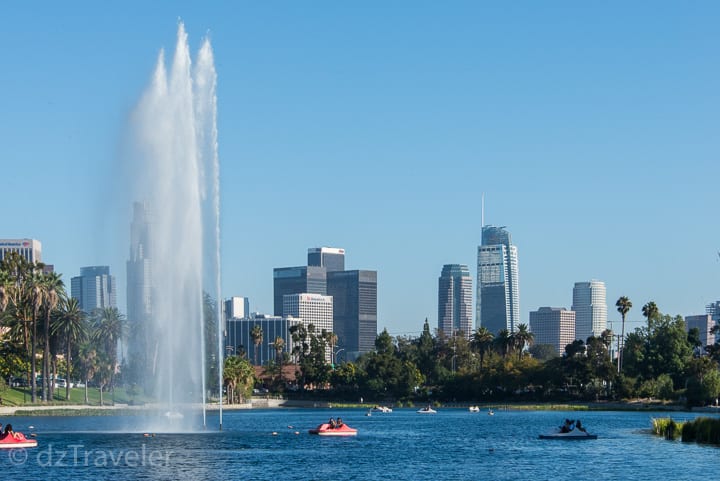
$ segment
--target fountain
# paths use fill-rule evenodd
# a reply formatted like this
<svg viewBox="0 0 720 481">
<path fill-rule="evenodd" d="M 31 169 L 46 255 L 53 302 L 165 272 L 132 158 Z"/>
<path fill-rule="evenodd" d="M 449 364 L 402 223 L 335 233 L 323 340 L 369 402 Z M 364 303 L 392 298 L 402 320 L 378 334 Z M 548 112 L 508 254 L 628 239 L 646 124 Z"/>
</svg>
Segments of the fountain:
<svg viewBox="0 0 720 481">
<path fill-rule="evenodd" d="M 143 319 L 130 319 L 130 288 L 128 294 L 128 319 L 135 328 L 135 340 L 143 346 L 129 346 L 128 352 L 143 358 L 144 378 L 162 414 L 153 431 L 171 431 L 177 428 L 187 429 L 188 421 L 177 422 L 188 416 L 198 417 L 202 411 L 202 425 L 207 424 L 206 405 L 208 362 L 213 362 L 214 376 L 218 378 L 216 386 L 221 390 L 222 330 L 214 325 L 205 325 L 205 318 L 220 318 L 219 194 L 219 167 L 217 147 L 216 100 L 216 75 L 210 41 L 205 39 L 193 65 L 184 24 L 179 22 L 176 47 L 170 67 L 166 69 L 164 51 L 160 51 L 152 79 L 131 116 L 130 149 L 130 170 L 132 195 L 146 211 L 146 239 L 140 253 L 131 254 L 131 264 L 134 255 L 148 260 L 143 279 L 148 284 Z M 208 299 L 212 300 L 215 312 L 208 316 Z M 216 333 L 217 337 L 208 343 L 209 333 Z"/>
</svg>

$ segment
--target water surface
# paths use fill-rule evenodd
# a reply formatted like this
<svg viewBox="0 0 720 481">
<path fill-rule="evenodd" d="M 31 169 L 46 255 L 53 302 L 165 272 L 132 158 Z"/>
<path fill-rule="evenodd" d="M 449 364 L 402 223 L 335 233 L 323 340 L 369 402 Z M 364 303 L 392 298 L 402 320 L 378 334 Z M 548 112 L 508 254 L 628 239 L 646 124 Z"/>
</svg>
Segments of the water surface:
<svg viewBox="0 0 720 481">
<path fill-rule="evenodd" d="M 183 421 L 179 421 L 178 433 L 144 436 L 143 426 L 150 423 L 141 416 L 57 417 L 11 418 L 16 431 L 35 432 L 40 445 L 34 449 L 0 452 L 3 467 L 12 479 L 134 480 L 139 479 L 166 480 L 421 480 L 546 480 L 571 479 L 575 481 L 606 479 L 706 479 L 720 451 L 714 447 L 666 441 L 647 434 L 652 416 L 667 416 L 667 413 L 628 412 L 496 411 L 494 416 L 457 409 L 440 409 L 436 415 L 420 415 L 408 409 L 368 416 L 361 410 L 332 410 L 279 409 L 225 412 L 223 432 L 216 431 L 217 416 L 210 413 L 208 431 L 183 431 Z M 588 431 L 598 435 L 596 441 L 568 441 L 538 440 L 538 435 L 561 423 L 566 418 L 581 419 Z M 341 416 L 346 423 L 360 431 L 356 438 L 326 438 L 308 435 L 307 430 L 331 417 Z M 675 420 L 693 419 L 694 413 L 672 413 Z"/>
</svg>

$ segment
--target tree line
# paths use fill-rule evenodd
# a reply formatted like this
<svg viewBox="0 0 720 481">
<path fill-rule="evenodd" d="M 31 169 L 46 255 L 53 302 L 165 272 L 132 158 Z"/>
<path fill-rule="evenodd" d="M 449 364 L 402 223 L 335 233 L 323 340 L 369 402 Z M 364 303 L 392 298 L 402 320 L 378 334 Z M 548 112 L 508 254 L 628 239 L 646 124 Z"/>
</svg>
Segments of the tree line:
<svg viewBox="0 0 720 481">
<path fill-rule="evenodd" d="M 655 302 L 647 302 L 641 309 L 647 324 L 624 335 L 624 323 L 633 303 L 624 295 L 615 304 L 623 320 L 617 357 L 613 359 L 612 348 L 615 335 L 610 329 L 584 340 L 576 340 L 566 346 L 560 355 L 553 346 L 537 344 L 526 324 L 519 324 L 514 333 L 504 329 L 495 334 L 482 327 L 478 328 L 469 339 L 462 335 L 446 336 L 441 330 L 432 333 L 426 318 L 420 337 L 393 336 L 385 330 L 377 336 L 374 351 L 364 354 L 354 361 L 333 365 L 326 362 L 325 351 L 332 346 L 333 334 L 299 326 L 294 328 L 292 353 L 279 362 L 271 361 L 266 368 L 270 373 L 279 373 L 283 363 L 295 362 L 297 379 L 301 394 L 335 398 L 401 402 L 406 401 L 537 401 L 580 400 L 591 401 L 642 398 L 684 402 L 691 406 L 715 402 L 720 394 L 720 343 L 703 346 L 698 328 L 688 330 L 682 317 L 662 314 Z M 280 391 L 285 387 L 277 376 L 270 387 Z"/>
<path fill-rule="evenodd" d="M 87 384 L 92 381 L 100 388 L 101 404 L 104 389 L 115 385 L 115 378 L 119 372 L 118 359 L 118 343 L 126 337 L 127 323 L 124 316 L 115 307 L 98 309 L 90 313 L 82 312 L 78 300 L 69 296 L 59 273 L 46 272 L 44 263 L 28 261 L 17 253 L 9 252 L 0 263 L 0 373 L 3 382 L 28 385 L 32 403 L 40 401 L 47 402 L 54 399 L 56 381 L 61 373 L 65 375 L 65 399 L 69 401 L 71 380 L 83 380 L 85 387 L 85 402 L 88 402 Z"/>
</svg>

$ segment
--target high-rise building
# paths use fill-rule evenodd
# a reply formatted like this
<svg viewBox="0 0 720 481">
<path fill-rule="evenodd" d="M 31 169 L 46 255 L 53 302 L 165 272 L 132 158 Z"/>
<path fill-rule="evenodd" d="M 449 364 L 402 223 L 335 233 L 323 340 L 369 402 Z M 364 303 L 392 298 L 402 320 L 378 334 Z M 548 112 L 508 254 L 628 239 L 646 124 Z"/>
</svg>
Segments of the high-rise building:
<svg viewBox="0 0 720 481">
<path fill-rule="evenodd" d="M 530 324 L 530 330 L 534 336 L 534 345 L 545 344 L 554 346 L 558 353 L 562 355 L 567 345 L 572 343 L 575 339 L 575 312 L 560 308 L 542 307 L 535 311 L 531 311 L 529 320 Z"/>
<path fill-rule="evenodd" d="M 279 316 L 284 316 L 288 314 L 283 313 L 283 299 L 284 295 L 306 293 L 324 295 L 327 293 L 327 272 L 325 267 L 313 266 L 300 266 L 298 267 L 275 268 L 273 273 L 274 287 L 274 315 Z"/>
<path fill-rule="evenodd" d="M 238 319 L 246 318 L 250 317 L 249 299 L 246 297 L 231 297 L 225 301 L 225 318 L 229 319 L 233 318 Z"/>
<path fill-rule="evenodd" d="M 717 324 L 711 314 L 705 314 L 703 315 L 693 315 L 685 317 L 685 321 L 688 332 L 693 328 L 698 328 L 700 334 L 700 338 L 703 348 L 709 345 L 713 345 L 715 343 L 716 337 L 714 333 L 710 332 L 713 327 Z"/>
<path fill-rule="evenodd" d="M 149 335 L 149 324 L 152 314 L 152 271 L 150 251 L 150 237 L 151 233 L 149 213 L 144 203 L 136 202 L 133 207 L 133 217 L 130 228 L 130 249 L 129 258 L 126 264 L 126 284 L 127 319 L 132 327 L 128 344 L 129 360 L 138 364 L 137 370 L 142 373 L 150 356 Z"/>
<path fill-rule="evenodd" d="M 40 240 L 30 239 L 0 239 L 0 261 L 4 260 L 6 254 L 10 252 L 17 252 L 26 260 L 31 263 L 38 262 L 42 262 L 42 246 Z"/>
<path fill-rule="evenodd" d="M 720 324 L 720 301 L 717 301 L 706 305 L 706 313 L 711 315 L 716 324 Z"/>
<path fill-rule="evenodd" d="M 308 248 L 308 266 L 316 266 L 325 267 L 328 272 L 341 271 L 345 271 L 345 253 L 344 249 L 339 248 L 322 247 L 318 248 Z"/>
<path fill-rule="evenodd" d="M 312 324 L 316 335 L 320 335 L 323 330 L 327 332 L 334 332 L 333 309 L 333 297 L 331 296 L 307 293 L 300 293 L 298 294 L 289 294 L 283 296 L 283 311 L 286 312 L 285 317 L 298 319 L 304 323 L 306 327 Z M 331 363 L 332 359 L 331 347 L 327 347 L 325 355 L 326 361 Z"/>
<path fill-rule="evenodd" d="M 607 324 L 607 313 L 606 290 L 604 282 L 596 280 L 592 280 L 588 282 L 577 282 L 574 284 L 572 309 L 575 313 L 575 338 L 586 342 L 590 336 L 599 337 L 606 328 Z"/>
<path fill-rule="evenodd" d="M 109 266 L 90 266 L 80 268 L 80 276 L 71 278 L 71 296 L 77 300 L 82 311 L 89 314 L 96 309 L 101 309 L 111 307 L 117 307 L 116 300 L 116 288 L 115 277 L 111 275 Z"/>
<path fill-rule="evenodd" d="M 438 329 L 445 333 L 449 338 L 459 332 L 468 339 L 472 333 L 472 279 L 467 266 L 458 264 L 444 265 L 439 279 L 438 302 Z"/>
<path fill-rule="evenodd" d="M 494 334 L 503 329 L 507 329 L 511 332 L 515 331 L 520 320 L 518 261 L 518 255 L 516 246 L 512 244 L 510 233 L 504 227 L 482 226 L 482 243 L 478 248 L 477 274 L 476 317 L 476 326 L 486 328 Z"/>
<path fill-rule="evenodd" d="M 225 339 L 225 345 L 226 355 L 246 355 L 254 364 L 256 360 L 256 354 L 254 341 L 251 334 L 253 328 L 257 325 L 262 331 L 262 340 L 257 347 L 257 365 L 263 365 L 271 360 L 278 361 L 275 342 L 278 337 L 283 339 L 282 352 L 292 352 L 293 343 L 289 328 L 302 322 L 298 319 L 260 314 L 253 314 L 242 318 L 228 318 Z"/>
<path fill-rule="evenodd" d="M 327 294 L 333 298 L 333 320 L 334 332 L 338 338 L 337 350 L 338 354 L 335 360 L 355 360 L 359 355 L 373 350 L 375 346 L 375 340 L 377 336 L 377 272 L 369 270 L 354 270 L 350 271 L 338 271 L 328 272 L 327 283 Z"/>
</svg>

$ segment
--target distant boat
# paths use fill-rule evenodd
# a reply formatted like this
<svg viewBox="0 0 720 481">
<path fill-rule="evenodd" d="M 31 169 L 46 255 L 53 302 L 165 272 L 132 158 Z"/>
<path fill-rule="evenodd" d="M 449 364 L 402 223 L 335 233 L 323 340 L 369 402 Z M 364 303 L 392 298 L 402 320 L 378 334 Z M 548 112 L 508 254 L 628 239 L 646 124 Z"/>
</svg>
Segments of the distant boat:
<svg viewBox="0 0 720 481">
<path fill-rule="evenodd" d="M 470 406 L 469 409 L 470 412 L 476 413 L 480 411 L 480 408 L 477 406 Z"/>
<path fill-rule="evenodd" d="M 417 413 L 422 414 L 434 414 L 438 412 L 429 406 L 427 406 L 416 411 Z"/>
<path fill-rule="evenodd" d="M 373 413 L 374 412 L 391 413 L 393 412 L 392 408 L 384 406 L 379 406 L 379 405 L 372 408 Z"/>
<path fill-rule="evenodd" d="M 491 409 L 488 410 L 488 415 L 492 416 L 494 415 L 494 411 Z"/>
</svg>

